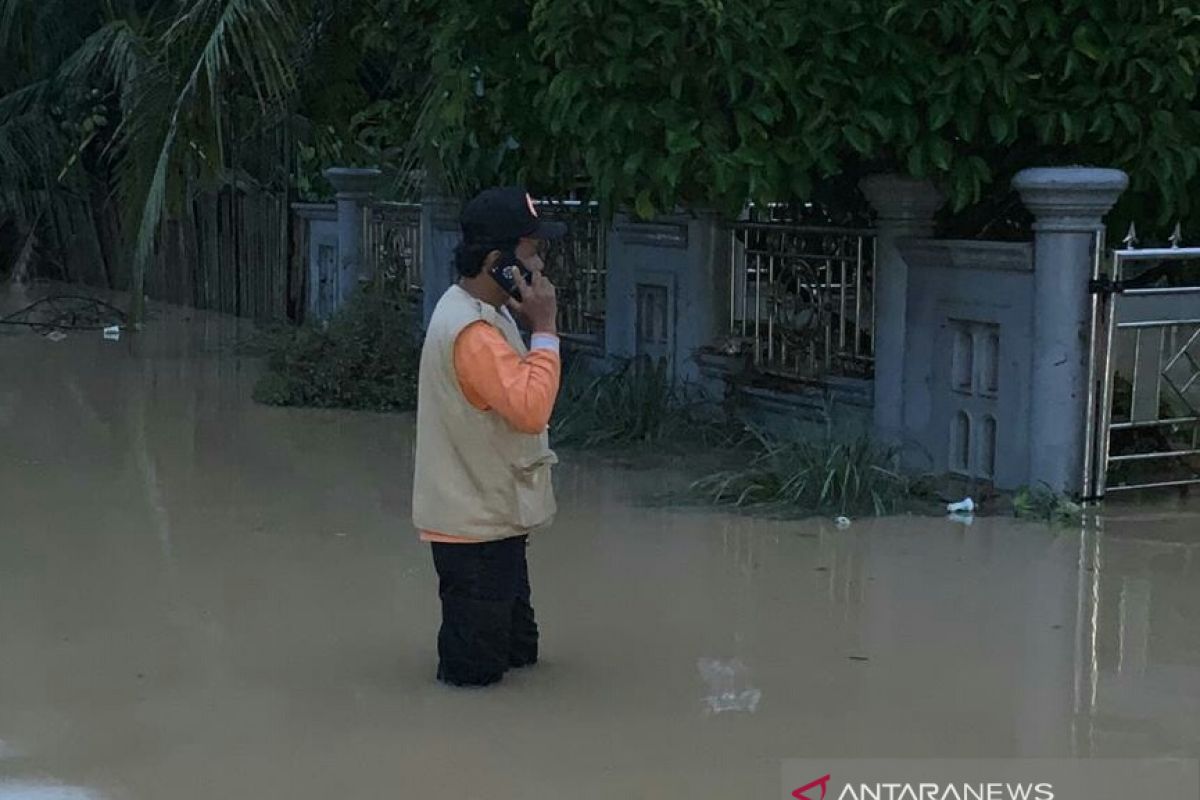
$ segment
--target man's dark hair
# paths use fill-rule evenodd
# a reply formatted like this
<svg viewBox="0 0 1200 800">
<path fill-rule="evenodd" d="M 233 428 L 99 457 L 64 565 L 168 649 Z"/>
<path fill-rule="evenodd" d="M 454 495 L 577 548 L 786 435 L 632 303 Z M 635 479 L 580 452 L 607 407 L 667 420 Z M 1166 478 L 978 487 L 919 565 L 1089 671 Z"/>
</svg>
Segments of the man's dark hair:
<svg viewBox="0 0 1200 800">
<path fill-rule="evenodd" d="M 462 277 L 471 278 L 480 274 L 484 261 L 489 253 L 494 250 L 503 250 L 515 249 L 517 242 L 507 243 L 492 243 L 488 244 L 463 242 L 456 247 L 454 256 L 456 271 Z"/>
</svg>

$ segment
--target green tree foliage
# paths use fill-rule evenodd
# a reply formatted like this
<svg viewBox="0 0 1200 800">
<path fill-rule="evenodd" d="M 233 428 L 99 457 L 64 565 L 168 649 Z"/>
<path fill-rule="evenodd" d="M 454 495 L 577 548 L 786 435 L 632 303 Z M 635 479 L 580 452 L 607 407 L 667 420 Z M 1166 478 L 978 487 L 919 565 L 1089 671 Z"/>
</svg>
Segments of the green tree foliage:
<svg viewBox="0 0 1200 800">
<path fill-rule="evenodd" d="M 254 176 L 231 154 L 268 130 L 287 129 L 270 170 L 292 177 L 305 197 L 324 193 L 319 171 L 332 162 L 380 164 L 409 184 L 423 165 L 460 193 L 495 181 L 519 181 L 557 195 L 577 188 L 647 215 L 682 204 L 737 211 L 746 200 L 793 200 L 851 196 L 858 175 L 892 169 L 937 180 L 976 234 L 1017 207 L 1008 190 L 1009 176 L 1024 166 L 1082 163 L 1125 168 L 1134 180 L 1116 219 L 1186 217 L 1197 194 L 1200 138 L 1195 76 L 1200 65 L 1200 8 L 1183 0 L 406 0 L 0 0 L 0 215 L 32 227 L 51 195 L 118 197 L 126 217 L 121 229 L 144 268 L 163 217 L 203 181 L 237 182 Z"/>
<path fill-rule="evenodd" d="M 885 169 L 932 177 L 947 189 L 956 208 L 1007 195 L 1007 178 L 1024 166 L 1084 163 L 1125 168 L 1135 180 L 1129 203 L 1162 219 L 1189 211 L 1200 155 L 1200 111 L 1196 106 L 1196 73 L 1200 65 L 1200 12 L 1176 0 L 582 0 L 568 4 L 544 0 L 458 0 L 440 3 L 429 37 L 432 112 L 423 129 L 444 166 L 468 184 L 510 178 L 567 185 L 587 174 L 596 195 L 630 205 L 645 215 L 680 203 L 737 209 L 746 198 L 775 200 L 809 196 L 829 177 Z M 396 1 L 390 9 L 399 16 L 428 6 L 426 0 Z"/>
</svg>

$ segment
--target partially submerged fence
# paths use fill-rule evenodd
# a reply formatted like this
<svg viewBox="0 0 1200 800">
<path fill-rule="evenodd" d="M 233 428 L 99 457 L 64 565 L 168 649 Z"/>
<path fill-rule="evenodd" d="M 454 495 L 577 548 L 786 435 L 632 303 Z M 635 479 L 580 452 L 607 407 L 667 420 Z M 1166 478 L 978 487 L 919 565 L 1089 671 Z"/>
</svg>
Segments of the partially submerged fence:
<svg viewBox="0 0 1200 800">
<path fill-rule="evenodd" d="M 189 214 L 163 222 L 157 243 L 154 260 L 146 275 L 146 292 L 152 297 L 166 302 L 259 319 L 283 319 L 288 315 L 289 223 L 287 197 L 283 192 L 251 191 L 230 187 L 197 193 L 187 207 Z"/>
<path fill-rule="evenodd" d="M 827 376 L 870 377 L 874 367 L 874 290 L 875 238 L 872 230 L 809 226 L 771 222 L 738 222 L 730 225 L 729 337 L 726 342 L 727 354 L 749 354 L 758 370 L 783 377 L 818 377 Z"/>
</svg>

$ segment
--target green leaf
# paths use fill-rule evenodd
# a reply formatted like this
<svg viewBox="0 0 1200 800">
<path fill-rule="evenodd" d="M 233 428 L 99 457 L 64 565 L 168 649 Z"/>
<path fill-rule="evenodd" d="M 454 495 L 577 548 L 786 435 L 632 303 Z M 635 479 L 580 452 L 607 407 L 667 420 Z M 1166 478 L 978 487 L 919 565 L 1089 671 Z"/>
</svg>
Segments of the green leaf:
<svg viewBox="0 0 1200 800">
<path fill-rule="evenodd" d="M 882 114 L 878 112 L 869 110 L 863 112 L 864 119 L 869 122 L 876 132 L 882 137 L 886 138 L 891 135 L 892 127 L 891 121 Z"/>
<path fill-rule="evenodd" d="M 1135 111 L 1128 104 L 1122 103 L 1117 103 L 1114 107 L 1114 112 L 1125 128 L 1130 134 L 1139 134 L 1141 131 L 1141 123 Z"/>
<path fill-rule="evenodd" d="M 1072 116 L 1068 111 L 1063 111 L 1059 113 L 1064 135 L 1063 138 L 1064 143 L 1070 143 L 1077 138 L 1076 131 L 1076 127 Z"/>
<path fill-rule="evenodd" d="M 1112 113 L 1107 107 L 1100 107 L 1096 111 L 1093 117 L 1093 121 L 1089 127 L 1089 132 L 1097 134 L 1098 138 L 1101 142 L 1107 142 L 1111 140 L 1114 131 L 1115 123 Z"/>
<path fill-rule="evenodd" d="M 775 121 L 776 117 L 775 113 L 770 107 L 763 103 L 756 103 L 749 108 L 753 114 L 763 123 L 769 125 Z"/>
<path fill-rule="evenodd" d="M 869 155 L 872 149 L 870 136 L 864 131 L 856 126 L 851 125 L 847 125 L 842 127 L 842 132 L 847 140 L 856 151 L 863 155 Z"/>
<path fill-rule="evenodd" d="M 992 175 L 991 170 L 985 160 L 978 156 L 971 156 L 967 162 L 976 178 L 978 192 L 978 184 L 992 181 Z"/>
<path fill-rule="evenodd" d="M 970 21 L 970 37 L 973 39 L 979 39 L 987 29 L 992 20 L 993 10 L 989 4 L 980 3 L 975 6 L 974 13 Z"/>
<path fill-rule="evenodd" d="M 684 72 L 680 71 L 675 74 L 671 80 L 670 89 L 671 96 L 676 99 L 680 99 L 682 92 L 682 88 L 685 75 Z"/>
<path fill-rule="evenodd" d="M 947 142 L 939 137 L 929 140 L 928 146 L 930 159 L 935 166 L 943 172 L 949 169 L 950 161 L 952 154 L 951 148 Z"/>
<path fill-rule="evenodd" d="M 956 129 L 960 137 L 966 141 L 970 141 L 974 138 L 978 123 L 978 118 L 976 109 L 969 105 L 965 104 L 961 104 L 955 113 L 955 119 Z"/>
<path fill-rule="evenodd" d="M 719 37 L 717 40 L 717 48 L 725 64 L 729 64 L 733 61 L 732 46 L 728 37 Z"/>
<path fill-rule="evenodd" d="M 954 37 L 956 25 L 955 12 L 953 8 L 947 5 L 942 5 L 937 8 L 936 13 L 939 19 L 940 23 L 942 38 L 945 41 L 949 41 Z"/>
<path fill-rule="evenodd" d="M 1090 23 L 1085 22 L 1076 28 L 1072 36 L 1072 41 L 1074 48 L 1092 61 L 1099 61 L 1103 53 L 1103 48 L 1096 40 L 1096 28 Z"/>
<path fill-rule="evenodd" d="M 702 144 L 692 133 L 672 131 L 667 131 L 667 149 L 669 153 L 674 154 L 686 153 L 699 148 Z"/>
<path fill-rule="evenodd" d="M 935 100 L 930 109 L 930 128 L 935 131 L 940 129 L 946 125 L 954 115 L 954 109 L 952 103 L 952 99 L 948 97 L 943 97 Z"/>
<path fill-rule="evenodd" d="M 1009 139 L 1012 129 L 1009 117 L 1003 114 L 996 113 L 989 116 L 989 128 L 994 141 L 999 144 L 1003 144 Z"/>
<path fill-rule="evenodd" d="M 623 165 L 622 172 L 626 177 L 633 177 L 636 173 L 643 159 L 644 152 L 640 150 L 634 150 L 626 159 Z"/>
<path fill-rule="evenodd" d="M 643 221 L 655 217 L 656 209 L 649 190 L 643 189 L 637 196 L 635 202 L 635 212 Z"/>
<path fill-rule="evenodd" d="M 1062 77 L 1064 81 L 1069 81 L 1079 66 L 1078 61 L 1079 61 L 1074 50 L 1067 55 L 1065 68 Z"/>
<path fill-rule="evenodd" d="M 976 97 L 980 97 L 984 95 L 986 88 L 986 76 L 981 68 L 975 67 L 967 70 L 967 82 Z"/>
<path fill-rule="evenodd" d="M 907 144 L 915 143 L 920 127 L 919 120 L 914 110 L 906 108 L 902 110 L 900 121 L 900 130 L 903 142 Z"/>
</svg>

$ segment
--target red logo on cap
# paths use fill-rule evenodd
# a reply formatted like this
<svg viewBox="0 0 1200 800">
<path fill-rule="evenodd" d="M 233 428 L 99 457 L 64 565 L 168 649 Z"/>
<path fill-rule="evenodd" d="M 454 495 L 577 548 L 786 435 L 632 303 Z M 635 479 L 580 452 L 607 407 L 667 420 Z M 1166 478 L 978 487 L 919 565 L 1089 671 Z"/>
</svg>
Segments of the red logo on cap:
<svg viewBox="0 0 1200 800">
<path fill-rule="evenodd" d="M 532 198 L 527 192 L 525 197 L 527 204 L 529 210 L 532 216 L 539 217 Z"/>
</svg>

